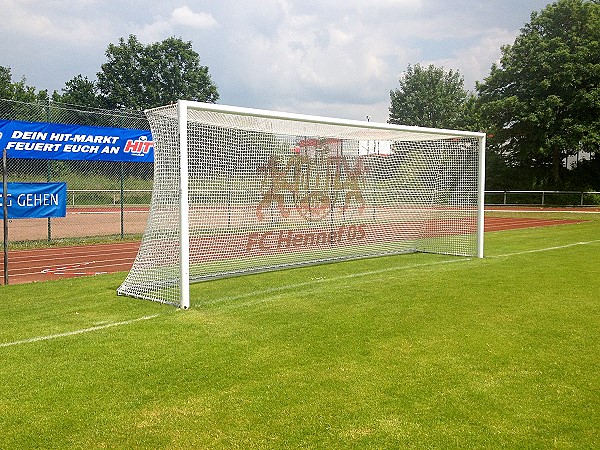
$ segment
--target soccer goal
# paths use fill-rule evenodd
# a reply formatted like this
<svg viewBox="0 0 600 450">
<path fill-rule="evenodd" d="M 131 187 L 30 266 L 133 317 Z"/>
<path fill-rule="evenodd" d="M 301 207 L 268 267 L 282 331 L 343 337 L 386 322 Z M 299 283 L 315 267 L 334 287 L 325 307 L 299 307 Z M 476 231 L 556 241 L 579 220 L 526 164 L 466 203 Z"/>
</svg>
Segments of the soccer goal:
<svg viewBox="0 0 600 450">
<path fill-rule="evenodd" d="M 147 111 L 154 141 L 155 155 L 154 183 L 150 213 L 138 254 L 128 276 L 118 290 L 118 294 L 189 307 L 189 283 L 197 281 L 314 264 L 413 252 L 424 252 L 483 257 L 484 134 L 480 133 L 404 126 L 294 114 L 185 101 Z"/>
</svg>

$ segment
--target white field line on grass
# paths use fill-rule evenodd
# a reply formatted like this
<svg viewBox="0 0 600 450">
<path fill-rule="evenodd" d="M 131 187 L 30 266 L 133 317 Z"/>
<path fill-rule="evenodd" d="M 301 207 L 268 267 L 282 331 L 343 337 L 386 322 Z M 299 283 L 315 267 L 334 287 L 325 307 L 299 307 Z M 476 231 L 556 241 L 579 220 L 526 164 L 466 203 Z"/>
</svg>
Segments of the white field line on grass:
<svg viewBox="0 0 600 450">
<path fill-rule="evenodd" d="M 51 335 L 41 336 L 5 343 L 0 343 L 0 347 L 6 347 L 42 341 L 50 340 L 82 334 L 119 326 L 129 325 L 136 322 L 153 319 L 159 316 L 159 314 L 155 314 L 153 315 L 146 316 L 119 322 L 112 322 L 87 328 L 77 330 L 69 332 L 59 333 Z"/>
<path fill-rule="evenodd" d="M 289 284 L 233 296 L 223 297 L 200 303 L 203 306 L 238 300 L 246 298 L 279 293 L 289 290 L 293 290 L 304 287 L 356 278 L 361 277 L 389 272 L 416 268 L 436 266 L 462 262 L 471 261 L 473 258 L 464 257 L 464 258 L 402 266 L 397 266 L 381 269 L 356 273 L 328 278 L 322 277 L 299 283 Z M 231 308 L 248 306 L 259 302 L 268 301 L 268 297 L 254 301 L 246 302 L 241 304 L 229 305 L 227 307 Z"/>
<path fill-rule="evenodd" d="M 539 249 L 535 249 L 524 251 L 506 254 L 497 255 L 493 255 L 486 258 L 500 258 L 516 256 L 520 255 L 550 251 L 557 250 L 579 246 L 592 244 L 596 243 L 600 243 L 600 239 L 595 240 L 586 241 L 567 244 L 559 246 L 550 247 Z"/>
<path fill-rule="evenodd" d="M 461 258 L 442 261 L 409 265 L 407 266 L 396 266 L 383 269 L 354 273 L 346 275 L 326 278 L 319 278 L 304 282 L 285 285 L 238 295 L 218 298 L 210 301 L 202 303 L 202 305 L 210 305 L 253 297 L 268 295 L 327 282 L 332 282 L 389 272 L 408 269 L 437 266 L 462 262 L 472 261 L 472 258 Z M 61 338 L 97 331 L 113 327 L 128 325 L 136 322 L 153 319 L 161 315 L 159 314 L 154 314 L 124 321 L 107 323 L 83 329 L 68 332 L 36 337 L 4 343 L 0 343 L 0 348 Z M 600 243 L 600 239 L 588 241 L 572 243 L 563 245 L 498 255 L 489 256 L 486 258 L 504 258 L 526 254 L 558 250 L 578 246 Z M 227 305 L 227 308 L 233 308 L 250 306 L 254 304 L 270 301 L 270 298 L 261 298 L 255 300 L 233 305 Z"/>
<path fill-rule="evenodd" d="M 260 296 L 265 296 L 299 288 L 332 282 L 389 272 L 408 269 L 437 266 L 462 262 L 472 261 L 472 258 L 461 258 L 442 261 L 409 265 L 407 266 L 396 266 L 383 269 L 355 273 L 346 275 L 327 278 L 319 278 L 299 283 L 284 285 L 262 290 L 250 292 L 234 296 L 223 297 L 200 303 L 203 306 L 215 304 Z M 590 241 L 573 243 L 564 245 L 531 250 L 500 255 L 487 256 L 486 258 L 504 258 L 532 253 L 551 251 L 583 245 L 588 245 L 596 243 L 600 243 L 600 239 Z M 260 303 L 271 301 L 269 297 L 262 298 L 232 305 L 227 305 L 226 308 L 236 308 L 249 306 Z"/>
</svg>

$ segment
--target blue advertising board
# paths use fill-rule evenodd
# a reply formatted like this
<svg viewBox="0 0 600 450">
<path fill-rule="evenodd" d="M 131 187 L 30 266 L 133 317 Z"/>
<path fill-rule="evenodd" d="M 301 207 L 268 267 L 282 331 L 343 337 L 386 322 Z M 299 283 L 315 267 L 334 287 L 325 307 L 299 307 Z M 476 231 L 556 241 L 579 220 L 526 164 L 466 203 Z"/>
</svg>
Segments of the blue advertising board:
<svg viewBox="0 0 600 450">
<path fill-rule="evenodd" d="M 154 162 L 153 142 L 151 132 L 147 130 L 59 124 L 53 123 L 0 120 L 0 150 L 6 148 L 8 158 L 62 160 L 84 160 L 130 162 Z"/>
<path fill-rule="evenodd" d="M 7 196 L 7 210 L 9 219 L 30 218 L 39 218 L 62 217 L 66 217 L 67 191 L 66 183 L 62 182 L 40 183 L 30 183 L 10 182 L 6 184 L 8 189 Z M 4 202 L 3 195 L 0 188 L 0 208 L 3 208 Z"/>
</svg>

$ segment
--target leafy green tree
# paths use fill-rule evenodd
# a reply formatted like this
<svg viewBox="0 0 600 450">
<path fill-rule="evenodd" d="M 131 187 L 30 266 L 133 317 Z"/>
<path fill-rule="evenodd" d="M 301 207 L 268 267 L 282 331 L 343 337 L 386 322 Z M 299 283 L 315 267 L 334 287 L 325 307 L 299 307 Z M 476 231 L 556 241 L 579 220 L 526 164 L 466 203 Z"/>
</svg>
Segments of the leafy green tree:
<svg viewBox="0 0 600 450">
<path fill-rule="evenodd" d="M 55 101 L 69 104 L 96 108 L 101 106 L 101 100 L 99 96 L 99 92 L 95 81 L 89 80 L 88 78 L 78 74 L 76 77 L 66 82 L 61 94 L 55 93 L 53 96 L 53 100 Z"/>
<path fill-rule="evenodd" d="M 114 126 L 119 125 L 114 122 L 114 117 L 110 115 L 106 115 L 102 110 L 103 104 L 96 82 L 80 75 L 77 76 L 66 82 L 61 94 L 55 92 L 52 98 L 56 105 L 63 105 L 53 110 L 53 120 L 57 122 L 68 123 L 76 123 L 84 125 L 109 126 Z"/>
<path fill-rule="evenodd" d="M 458 71 L 446 71 L 442 68 L 431 65 L 425 68 L 416 63 L 415 67 L 410 65 L 399 80 L 400 87 L 390 91 L 391 105 L 389 109 L 389 123 L 417 126 L 454 129 L 478 129 L 478 122 L 475 104 L 475 96 L 464 89 L 464 80 Z"/>
<path fill-rule="evenodd" d="M 40 121 L 46 120 L 47 116 L 49 98 L 46 90 L 37 91 L 35 87 L 27 85 L 24 77 L 18 81 L 12 81 L 11 68 L 0 66 L 0 100 L 5 100 L 0 103 L 0 118 L 4 119 L 15 120 Z M 40 105 L 46 106 L 41 108 Z"/>
<path fill-rule="evenodd" d="M 13 81 L 10 67 L 0 66 L 0 98 L 5 99 L 23 102 L 31 102 L 48 101 L 48 94 L 46 90 L 36 91 L 36 87 L 28 86 L 24 77 L 19 81 Z"/>
<path fill-rule="evenodd" d="M 136 36 L 130 35 L 127 40 L 121 38 L 118 45 L 110 44 L 106 52 L 108 61 L 102 65 L 98 77 L 97 87 L 105 108 L 123 108 L 139 110 L 164 105 L 182 99 L 210 102 L 215 103 L 218 99 L 217 87 L 210 78 L 207 67 L 201 65 L 199 55 L 192 49 L 191 42 L 185 42 L 180 39 L 172 37 L 146 46 L 139 42 Z"/>
<path fill-rule="evenodd" d="M 11 84 L 12 86 L 12 80 L 11 69 L 7 67 L 0 66 L 0 98 L 7 99 L 11 97 L 12 93 Z"/>
<path fill-rule="evenodd" d="M 502 47 L 502 56 L 499 64 L 494 64 L 488 77 L 477 86 L 483 119 L 493 137 L 487 141 L 490 148 L 505 161 L 506 166 L 514 169 L 514 179 L 529 179 L 529 188 L 565 187 L 566 171 L 563 162 L 564 158 L 583 149 L 591 153 L 599 151 L 600 135 L 600 2 L 596 0 L 558 0 L 541 11 L 532 13 L 530 22 L 524 26 L 513 44 Z"/>
</svg>

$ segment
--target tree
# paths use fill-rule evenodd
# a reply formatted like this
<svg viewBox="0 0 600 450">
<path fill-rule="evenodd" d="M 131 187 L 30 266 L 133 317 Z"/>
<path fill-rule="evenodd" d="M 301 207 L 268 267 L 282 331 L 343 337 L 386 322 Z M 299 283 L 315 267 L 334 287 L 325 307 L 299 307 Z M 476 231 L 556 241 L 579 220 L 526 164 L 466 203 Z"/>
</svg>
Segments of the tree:
<svg viewBox="0 0 600 450">
<path fill-rule="evenodd" d="M 66 107 L 56 108 L 53 113 L 53 120 L 58 122 L 69 123 L 77 123 L 83 125 L 106 126 L 115 126 L 114 117 L 108 115 L 102 110 L 103 104 L 96 82 L 80 75 L 77 76 L 66 82 L 61 94 L 55 92 L 52 97 L 53 102 L 57 104 L 75 106 L 76 108 Z"/>
<path fill-rule="evenodd" d="M 0 66 L 0 98 L 7 99 L 11 97 L 12 91 L 11 87 L 12 81 L 11 69 L 7 67 Z"/>
<path fill-rule="evenodd" d="M 23 102 L 27 102 L 48 101 L 48 94 L 46 90 L 36 91 L 35 87 L 28 86 L 24 77 L 19 81 L 13 83 L 12 78 L 11 69 L 8 67 L 0 66 L 0 98 L 9 100 L 13 100 Z"/>
<path fill-rule="evenodd" d="M 127 41 L 121 38 L 118 45 L 110 44 L 106 52 L 108 61 L 102 65 L 98 77 L 97 87 L 105 108 L 126 108 L 140 110 L 163 105 L 183 99 L 215 103 L 218 99 L 217 87 L 211 80 L 207 67 L 200 65 L 200 57 L 192 48 L 191 43 L 173 37 L 145 46 L 134 35 L 130 35 Z"/>
<path fill-rule="evenodd" d="M 477 85 L 483 117 L 493 138 L 488 141 L 490 148 L 502 157 L 508 166 L 514 168 L 518 177 L 532 177 L 529 188 L 544 187 L 565 188 L 563 180 L 566 169 L 562 163 L 564 158 L 575 153 L 583 148 L 590 153 L 598 151 L 600 140 L 600 3 L 596 0 L 558 0 L 541 11 L 532 13 L 530 22 L 524 26 L 513 44 L 502 47 L 500 63 L 492 66 L 490 75 L 482 83 Z"/>
<path fill-rule="evenodd" d="M 47 108 L 40 108 L 39 105 L 48 105 L 49 98 L 46 90 L 37 91 L 34 87 L 27 85 L 24 77 L 19 81 L 12 81 L 11 68 L 0 66 L 0 99 L 7 100 L 0 103 L 0 118 L 12 120 L 18 120 L 39 121 L 47 119 Z M 34 102 L 38 106 L 31 106 Z"/>
<path fill-rule="evenodd" d="M 96 108 L 101 107 L 101 101 L 96 83 L 81 75 L 78 75 L 65 83 L 65 87 L 62 89 L 63 94 L 54 93 L 53 100 L 59 102 L 75 105 Z"/>
<path fill-rule="evenodd" d="M 391 104 L 388 123 L 418 126 L 453 129 L 460 128 L 477 129 L 477 124 L 475 102 L 475 97 L 464 89 L 464 80 L 458 71 L 448 71 L 431 65 L 425 69 L 417 63 L 413 68 L 410 64 L 399 80 L 400 88 L 390 91 Z"/>
</svg>

